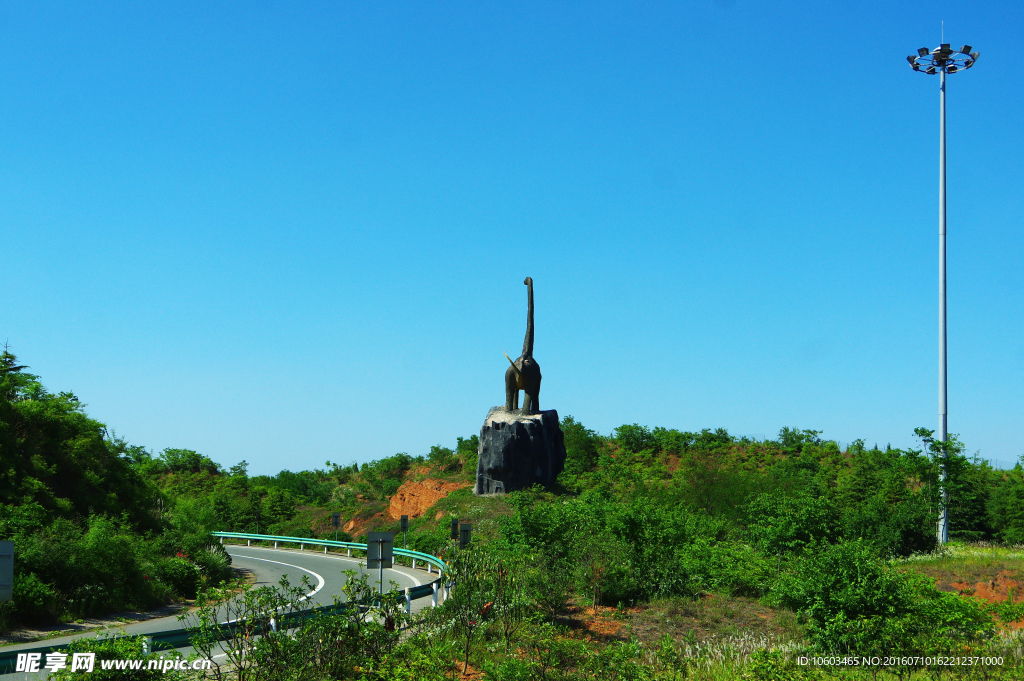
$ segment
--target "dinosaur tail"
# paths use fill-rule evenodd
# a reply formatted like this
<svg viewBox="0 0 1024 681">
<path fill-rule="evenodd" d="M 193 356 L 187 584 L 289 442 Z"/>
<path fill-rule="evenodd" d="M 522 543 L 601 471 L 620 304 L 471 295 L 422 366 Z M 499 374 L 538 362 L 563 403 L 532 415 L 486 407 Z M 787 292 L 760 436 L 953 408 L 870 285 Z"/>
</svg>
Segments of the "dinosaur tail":
<svg viewBox="0 0 1024 681">
<path fill-rule="evenodd" d="M 520 369 L 516 366 L 513 360 L 505 353 L 505 355 L 512 367 L 517 376 L 517 377 L 521 377 L 521 373 Z"/>
<path fill-rule="evenodd" d="M 534 311 L 533 282 L 531 277 L 526 277 L 524 283 L 528 288 L 528 311 L 526 331 L 522 355 L 524 359 L 532 357 L 534 345 Z"/>
</svg>

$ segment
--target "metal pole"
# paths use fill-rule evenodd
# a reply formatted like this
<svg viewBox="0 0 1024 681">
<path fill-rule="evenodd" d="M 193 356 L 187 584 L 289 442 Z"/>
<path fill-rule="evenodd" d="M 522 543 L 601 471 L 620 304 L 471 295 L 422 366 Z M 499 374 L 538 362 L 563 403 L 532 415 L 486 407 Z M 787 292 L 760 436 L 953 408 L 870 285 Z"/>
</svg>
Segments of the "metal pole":
<svg viewBox="0 0 1024 681">
<path fill-rule="evenodd" d="M 940 72 L 940 179 L 939 253 L 940 257 L 939 289 L 939 441 L 945 443 L 948 437 L 947 380 L 946 288 L 946 78 L 946 70 L 944 66 Z M 937 530 L 937 540 L 941 545 L 948 542 L 948 514 L 947 509 L 948 493 L 944 485 L 941 488 L 941 506 Z M 940 480 L 943 484 L 946 479 L 946 454 L 943 450 L 940 474 Z"/>
</svg>

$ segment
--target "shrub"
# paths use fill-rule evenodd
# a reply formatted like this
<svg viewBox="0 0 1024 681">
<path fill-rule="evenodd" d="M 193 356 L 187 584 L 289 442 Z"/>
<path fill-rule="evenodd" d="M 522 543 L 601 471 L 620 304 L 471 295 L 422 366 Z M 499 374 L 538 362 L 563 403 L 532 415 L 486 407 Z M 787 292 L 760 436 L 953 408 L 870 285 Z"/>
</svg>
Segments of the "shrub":
<svg viewBox="0 0 1024 681">
<path fill-rule="evenodd" d="M 834 503 L 824 498 L 815 498 L 802 493 L 792 497 L 780 491 L 770 493 L 757 495 L 749 504 L 747 510 L 747 520 L 752 540 L 762 552 L 772 555 L 782 552 L 797 551 L 808 545 L 834 541 L 839 534 L 840 517 Z"/>
<path fill-rule="evenodd" d="M 906 576 L 887 567 L 865 541 L 843 542 L 799 559 L 794 571 L 779 580 L 774 594 L 780 603 L 797 611 L 808 623 L 808 631 L 814 643 L 824 651 L 876 655 L 897 651 L 903 654 L 948 653 L 955 640 L 973 641 L 990 637 L 995 627 L 987 605 L 972 599 L 936 591 L 929 580 L 922 576 Z"/>
<path fill-rule="evenodd" d="M 13 586 L 13 598 L 16 611 L 20 619 L 26 622 L 41 622 L 50 619 L 53 615 L 53 611 L 56 594 L 51 586 L 43 582 L 33 573 L 26 574 L 16 574 Z"/>
<path fill-rule="evenodd" d="M 205 678 L 202 672 L 169 669 L 166 673 L 162 669 L 148 669 L 148 661 L 164 658 L 168 652 L 144 654 L 142 636 L 125 636 L 114 638 L 80 638 L 75 640 L 63 651 L 68 655 L 66 667 L 50 676 L 53 681 L 77 681 L 85 677 L 93 681 L 183 681 L 187 679 L 199 680 Z M 82 670 L 71 671 L 72 656 L 76 653 L 96 653 L 93 671 L 85 675 Z M 102 669 L 103 660 L 144 660 L 141 668 L 136 670 L 118 669 Z M 175 658 L 181 657 L 176 651 L 170 651 L 170 657 Z"/>
<path fill-rule="evenodd" d="M 232 576 L 231 559 L 222 545 L 216 543 L 213 547 L 202 550 L 191 557 L 198 567 L 202 576 L 202 580 L 206 585 L 215 586 L 224 581 L 229 580 Z"/>
<path fill-rule="evenodd" d="M 586 428 L 580 423 L 574 420 L 572 416 L 567 416 L 562 419 L 561 428 L 563 432 L 566 451 L 565 472 L 570 475 L 578 475 L 589 471 L 598 463 L 598 446 L 600 439 L 597 433 Z"/>
<path fill-rule="evenodd" d="M 773 563 L 749 546 L 730 542 L 718 542 L 702 536 L 692 543 L 678 548 L 676 554 L 677 569 L 687 577 L 683 595 L 697 595 L 703 592 L 719 592 L 733 595 L 760 596 L 768 589 L 775 572 Z"/>
<path fill-rule="evenodd" d="M 830 651 L 857 651 L 856 644 L 862 643 L 856 622 L 866 620 L 873 622 L 899 619 L 914 611 L 914 596 L 905 578 L 882 563 L 870 545 L 860 540 L 822 548 L 799 559 L 793 572 L 782 577 L 776 584 L 775 594 L 781 604 L 796 611 L 808 621 L 810 637 L 823 649 Z"/>
<path fill-rule="evenodd" d="M 154 567 L 154 571 L 157 577 L 171 586 L 178 595 L 190 598 L 196 597 L 202 574 L 199 567 L 184 557 L 172 557 L 158 562 Z"/>
<path fill-rule="evenodd" d="M 637 424 L 623 425 L 615 429 L 613 436 L 617 444 L 622 448 L 633 453 L 638 453 L 644 450 L 655 449 L 658 444 L 657 439 L 648 427 Z"/>
</svg>

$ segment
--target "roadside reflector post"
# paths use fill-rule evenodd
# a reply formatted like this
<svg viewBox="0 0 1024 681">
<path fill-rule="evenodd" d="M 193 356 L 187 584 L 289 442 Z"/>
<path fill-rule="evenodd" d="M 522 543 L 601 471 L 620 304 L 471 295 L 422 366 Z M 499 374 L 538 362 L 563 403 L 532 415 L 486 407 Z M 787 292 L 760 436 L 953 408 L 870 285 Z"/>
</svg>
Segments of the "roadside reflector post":
<svg viewBox="0 0 1024 681">
<path fill-rule="evenodd" d="M 407 538 L 409 523 L 409 515 L 402 515 L 400 521 L 401 530 L 404 536 L 403 541 L 403 549 L 407 549 Z"/>
</svg>

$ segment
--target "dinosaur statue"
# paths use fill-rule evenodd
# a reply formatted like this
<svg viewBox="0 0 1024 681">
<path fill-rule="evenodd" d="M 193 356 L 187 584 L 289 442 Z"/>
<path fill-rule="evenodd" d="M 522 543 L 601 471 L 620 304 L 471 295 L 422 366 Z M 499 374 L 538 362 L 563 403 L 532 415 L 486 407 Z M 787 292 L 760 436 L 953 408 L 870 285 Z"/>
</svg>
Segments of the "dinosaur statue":
<svg viewBox="0 0 1024 681">
<path fill-rule="evenodd" d="M 526 277 L 524 283 L 528 288 L 528 311 L 526 331 L 522 355 L 513 362 L 509 355 L 505 354 L 511 365 L 506 371 L 505 376 L 506 398 L 506 409 L 510 411 L 518 410 L 519 390 L 524 391 L 523 408 L 522 413 L 531 414 L 539 412 L 539 393 L 541 381 L 541 374 L 539 366 L 533 357 L 534 335 L 534 318 L 533 281 L 531 277 Z"/>
</svg>

